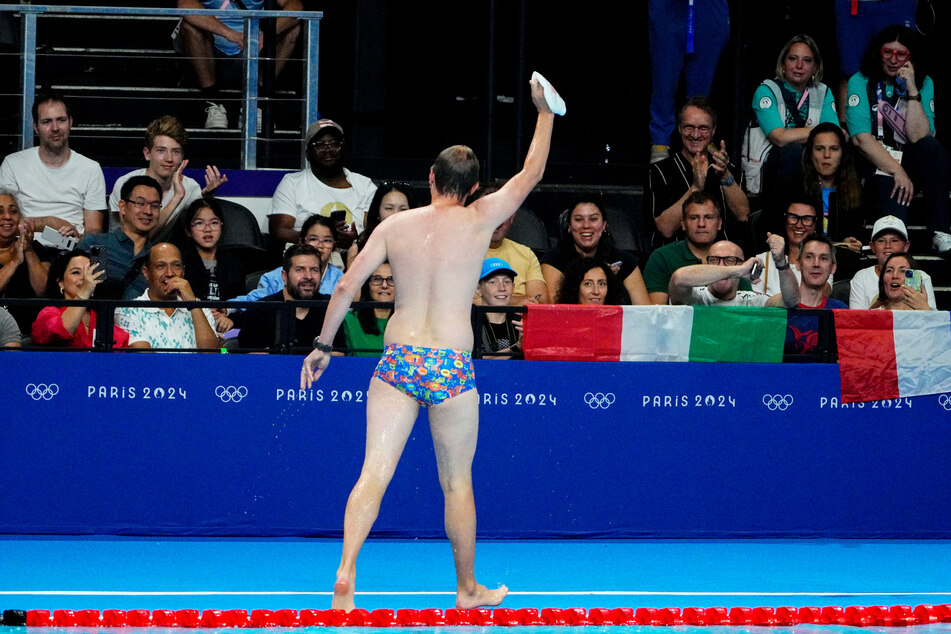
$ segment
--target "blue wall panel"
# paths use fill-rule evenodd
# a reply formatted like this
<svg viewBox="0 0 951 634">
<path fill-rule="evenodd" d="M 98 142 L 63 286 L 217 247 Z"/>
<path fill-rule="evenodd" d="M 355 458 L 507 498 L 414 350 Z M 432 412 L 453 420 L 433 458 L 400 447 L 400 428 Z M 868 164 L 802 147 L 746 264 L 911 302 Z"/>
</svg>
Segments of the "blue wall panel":
<svg viewBox="0 0 951 634">
<path fill-rule="evenodd" d="M 474 467 L 481 537 L 638 536 L 663 537 L 815 536 L 830 537 L 951 537 L 951 490 L 948 486 L 951 409 L 947 395 L 838 407 L 838 373 L 835 365 L 556 363 L 481 361 L 476 363 L 482 402 L 479 446 Z M 26 352 L 0 355 L 5 378 L 0 393 L 6 406 L 0 429 L 0 532 L 178 535 L 339 535 L 347 496 L 363 458 L 365 393 L 374 360 L 338 358 L 310 393 L 297 390 L 300 358 L 262 355 L 86 354 Z M 426 418 L 420 417 L 374 527 L 377 535 L 442 536 L 442 505 Z"/>
</svg>

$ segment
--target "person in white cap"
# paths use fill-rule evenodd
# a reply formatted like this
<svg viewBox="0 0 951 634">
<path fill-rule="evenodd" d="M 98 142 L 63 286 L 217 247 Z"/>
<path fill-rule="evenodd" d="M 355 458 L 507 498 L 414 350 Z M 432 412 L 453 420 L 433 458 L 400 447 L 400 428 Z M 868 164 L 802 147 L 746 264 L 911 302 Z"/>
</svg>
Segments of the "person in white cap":
<svg viewBox="0 0 951 634">
<path fill-rule="evenodd" d="M 853 309 L 869 309 L 879 295 L 879 281 L 881 267 L 890 255 L 894 253 L 909 252 L 911 245 L 906 227 L 902 219 L 889 215 L 880 218 L 874 223 L 870 245 L 871 250 L 877 259 L 877 264 L 861 270 L 851 279 L 849 306 Z M 934 311 L 936 307 L 933 284 L 930 276 L 922 270 L 922 288 L 927 293 L 929 305 Z"/>
<path fill-rule="evenodd" d="M 319 214 L 334 219 L 334 235 L 337 249 L 346 251 L 363 228 L 363 220 L 376 191 L 376 186 L 370 178 L 348 170 L 344 165 L 346 156 L 344 131 L 340 125 L 329 119 L 320 119 L 309 126 L 306 132 L 306 157 L 310 168 L 284 176 L 274 194 L 268 215 L 270 235 L 283 243 L 297 242 L 301 226 L 312 215 Z"/>
</svg>

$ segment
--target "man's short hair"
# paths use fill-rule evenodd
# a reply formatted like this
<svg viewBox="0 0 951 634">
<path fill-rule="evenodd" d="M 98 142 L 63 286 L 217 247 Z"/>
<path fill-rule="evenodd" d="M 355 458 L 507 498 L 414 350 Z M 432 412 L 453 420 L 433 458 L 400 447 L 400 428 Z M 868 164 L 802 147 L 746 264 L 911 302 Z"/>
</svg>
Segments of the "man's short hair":
<svg viewBox="0 0 951 634">
<path fill-rule="evenodd" d="M 690 97 L 677 113 L 677 121 L 678 127 L 681 123 L 685 112 L 688 107 L 694 107 L 699 109 L 711 117 L 712 125 L 715 129 L 718 120 L 716 111 L 710 99 L 702 95 Z"/>
<path fill-rule="evenodd" d="M 163 198 L 161 187 L 157 181 L 151 177 L 146 175 L 138 175 L 130 178 L 124 183 L 120 191 L 120 198 L 127 201 L 135 188 L 144 185 L 152 188 L 157 192 L 160 202 Z"/>
<path fill-rule="evenodd" d="M 829 247 L 830 257 L 833 264 L 836 264 L 836 250 L 834 244 L 826 235 L 813 232 L 805 237 L 800 245 L 799 249 L 798 260 L 801 261 L 806 247 L 810 242 L 819 242 L 825 244 Z"/>
<path fill-rule="evenodd" d="M 152 149 L 156 136 L 166 136 L 171 138 L 180 144 L 184 148 L 187 142 L 187 133 L 183 124 L 175 117 L 169 115 L 165 115 L 151 122 L 146 129 L 145 136 L 145 148 Z"/>
<path fill-rule="evenodd" d="M 320 253 L 316 248 L 310 245 L 297 243 L 290 246 L 284 253 L 282 267 L 285 272 L 289 272 L 293 264 L 293 258 L 301 255 L 313 256 L 320 260 Z"/>
<path fill-rule="evenodd" d="M 465 145 L 456 145 L 445 149 L 438 156 L 432 167 L 436 191 L 441 194 L 451 196 L 461 201 L 467 196 L 472 188 L 479 181 L 480 164 L 473 150 Z"/>
<path fill-rule="evenodd" d="M 39 106 L 48 103 L 62 103 L 66 111 L 67 116 L 72 118 L 72 112 L 70 104 L 61 94 L 53 92 L 39 93 L 35 99 L 32 106 L 32 112 L 33 122 L 37 124 L 38 116 L 38 110 Z"/>
<path fill-rule="evenodd" d="M 314 214 L 307 218 L 303 224 L 299 233 L 299 239 L 302 241 L 312 228 L 315 225 L 319 224 L 327 227 L 331 231 L 331 235 L 333 235 L 334 226 L 330 218 L 319 214 Z"/>
<path fill-rule="evenodd" d="M 722 211 L 719 203 L 715 198 L 705 191 L 701 190 L 692 193 L 686 198 L 682 206 L 682 216 L 685 220 L 686 218 L 690 207 L 711 203 L 717 212 L 718 216 L 722 219 Z"/>
</svg>

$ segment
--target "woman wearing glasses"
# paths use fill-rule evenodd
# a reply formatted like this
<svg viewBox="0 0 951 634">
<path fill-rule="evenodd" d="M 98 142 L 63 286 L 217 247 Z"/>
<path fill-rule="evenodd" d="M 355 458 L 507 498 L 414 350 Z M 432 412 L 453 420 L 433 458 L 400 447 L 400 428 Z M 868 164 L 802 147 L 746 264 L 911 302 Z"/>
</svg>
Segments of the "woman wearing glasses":
<svg viewBox="0 0 951 634">
<path fill-rule="evenodd" d="M 834 108 L 834 94 L 821 81 L 823 74 L 822 58 L 814 39 L 801 33 L 786 42 L 777 59 L 774 79 L 764 81 L 755 91 L 752 105 L 754 114 L 761 131 L 772 146 L 763 168 L 763 194 L 773 196 L 781 181 L 789 179 L 798 182 L 802 148 L 811 130 L 821 122 L 838 123 Z"/>
<path fill-rule="evenodd" d="M 791 268 L 797 279 L 801 283 L 801 272 L 797 265 L 800 247 L 808 236 L 814 233 L 822 233 L 818 229 L 819 216 L 812 202 L 807 198 L 800 196 L 792 198 L 783 216 L 785 236 L 785 250 L 787 257 L 787 265 Z M 752 284 L 753 291 L 771 296 L 781 292 L 779 271 L 770 255 L 769 250 L 756 256 L 765 264 L 765 268 L 759 280 Z M 831 275 L 828 284 L 832 283 Z"/>
<path fill-rule="evenodd" d="M 391 307 L 362 307 L 350 311 L 344 318 L 343 327 L 346 348 L 349 356 L 363 356 L 380 357 L 383 349 L 383 335 L 388 321 L 393 311 Z M 365 301 L 392 303 L 395 297 L 393 279 L 390 265 L 384 261 L 368 279 L 362 288 L 361 299 Z"/>
<path fill-rule="evenodd" d="M 939 254 L 951 250 L 951 204 L 949 200 L 949 155 L 934 137 L 934 86 L 929 74 L 923 43 L 913 29 L 896 25 L 885 28 L 874 37 L 866 50 L 859 72 L 851 77 L 848 84 L 846 119 L 852 139 L 865 163 L 859 171 L 866 177 L 876 218 L 890 214 L 906 220 L 908 207 L 917 191 L 923 193 L 929 228 L 933 231 L 932 245 Z"/>
<path fill-rule="evenodd" d="M 196 200 L 184 211 L 185 237 L 179 245 L 184 265 L 184 276 L 198 298 L 210 300 L 222 300 L 235 297 L 244 292 L 247 266 L 239 256 L 220 245 L 224 227 L 223 211 L 215 199 L 209 197 Z M 217 332 L 226 332 L 234 325 L 226 315 L 226 311 L 213 309 Z"/>
</svg>

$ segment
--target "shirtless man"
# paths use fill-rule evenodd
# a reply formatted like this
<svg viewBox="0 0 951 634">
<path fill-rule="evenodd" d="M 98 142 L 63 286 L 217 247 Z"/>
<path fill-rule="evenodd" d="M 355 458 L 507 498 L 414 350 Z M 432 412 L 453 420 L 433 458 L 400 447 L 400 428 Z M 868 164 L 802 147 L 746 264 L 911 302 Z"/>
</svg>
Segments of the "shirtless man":
<svg viewBox="0 0 951 634">
<path fill-rule="evenodd" d="M 382 497 L 391 479 L 421 405 L 427 406 L 440 483 L 445 497 L 445 528 L 453 549 L 457 580 L 456 606 L 463 609 L 499 604 L 509 591 L 504 585 L 492 591 L 476 582 L 474 571 L 476 518 L 471 472 L 478 430 L 478 401 L 470 355 L 473 339 L 470 317 L 472 294 L 494 229 L 515 212 L 543 175 L 549 151 L 554 116 L 547 105 L 541 85 L 531 81 L 532 99 L 538 111 L 535 133 L 522 170 L 495 193 L 485 196 L 466 208 L 462 203 L 478 186 L 479 163 L 471 149 L 462 145 L 448 148 L 438 156 L 429 174 L 432 204 L 397 214 L 379 225 L 334 290 L 315 350 L 303 361 L 301 388 L 309 388 L 328 366 L 333 338 L 358 288 L 385 260 L 390 263 L 396 287 L 402 289 L 395 298 L 395 308 L 384 333 L 385 352 L 368 387 L 366 456 L 362 471 L 346 505 L 342 559 L 336 577 L 332 608 L 353 610 L 356 558 L 378 514 Z"/>
</svg>

